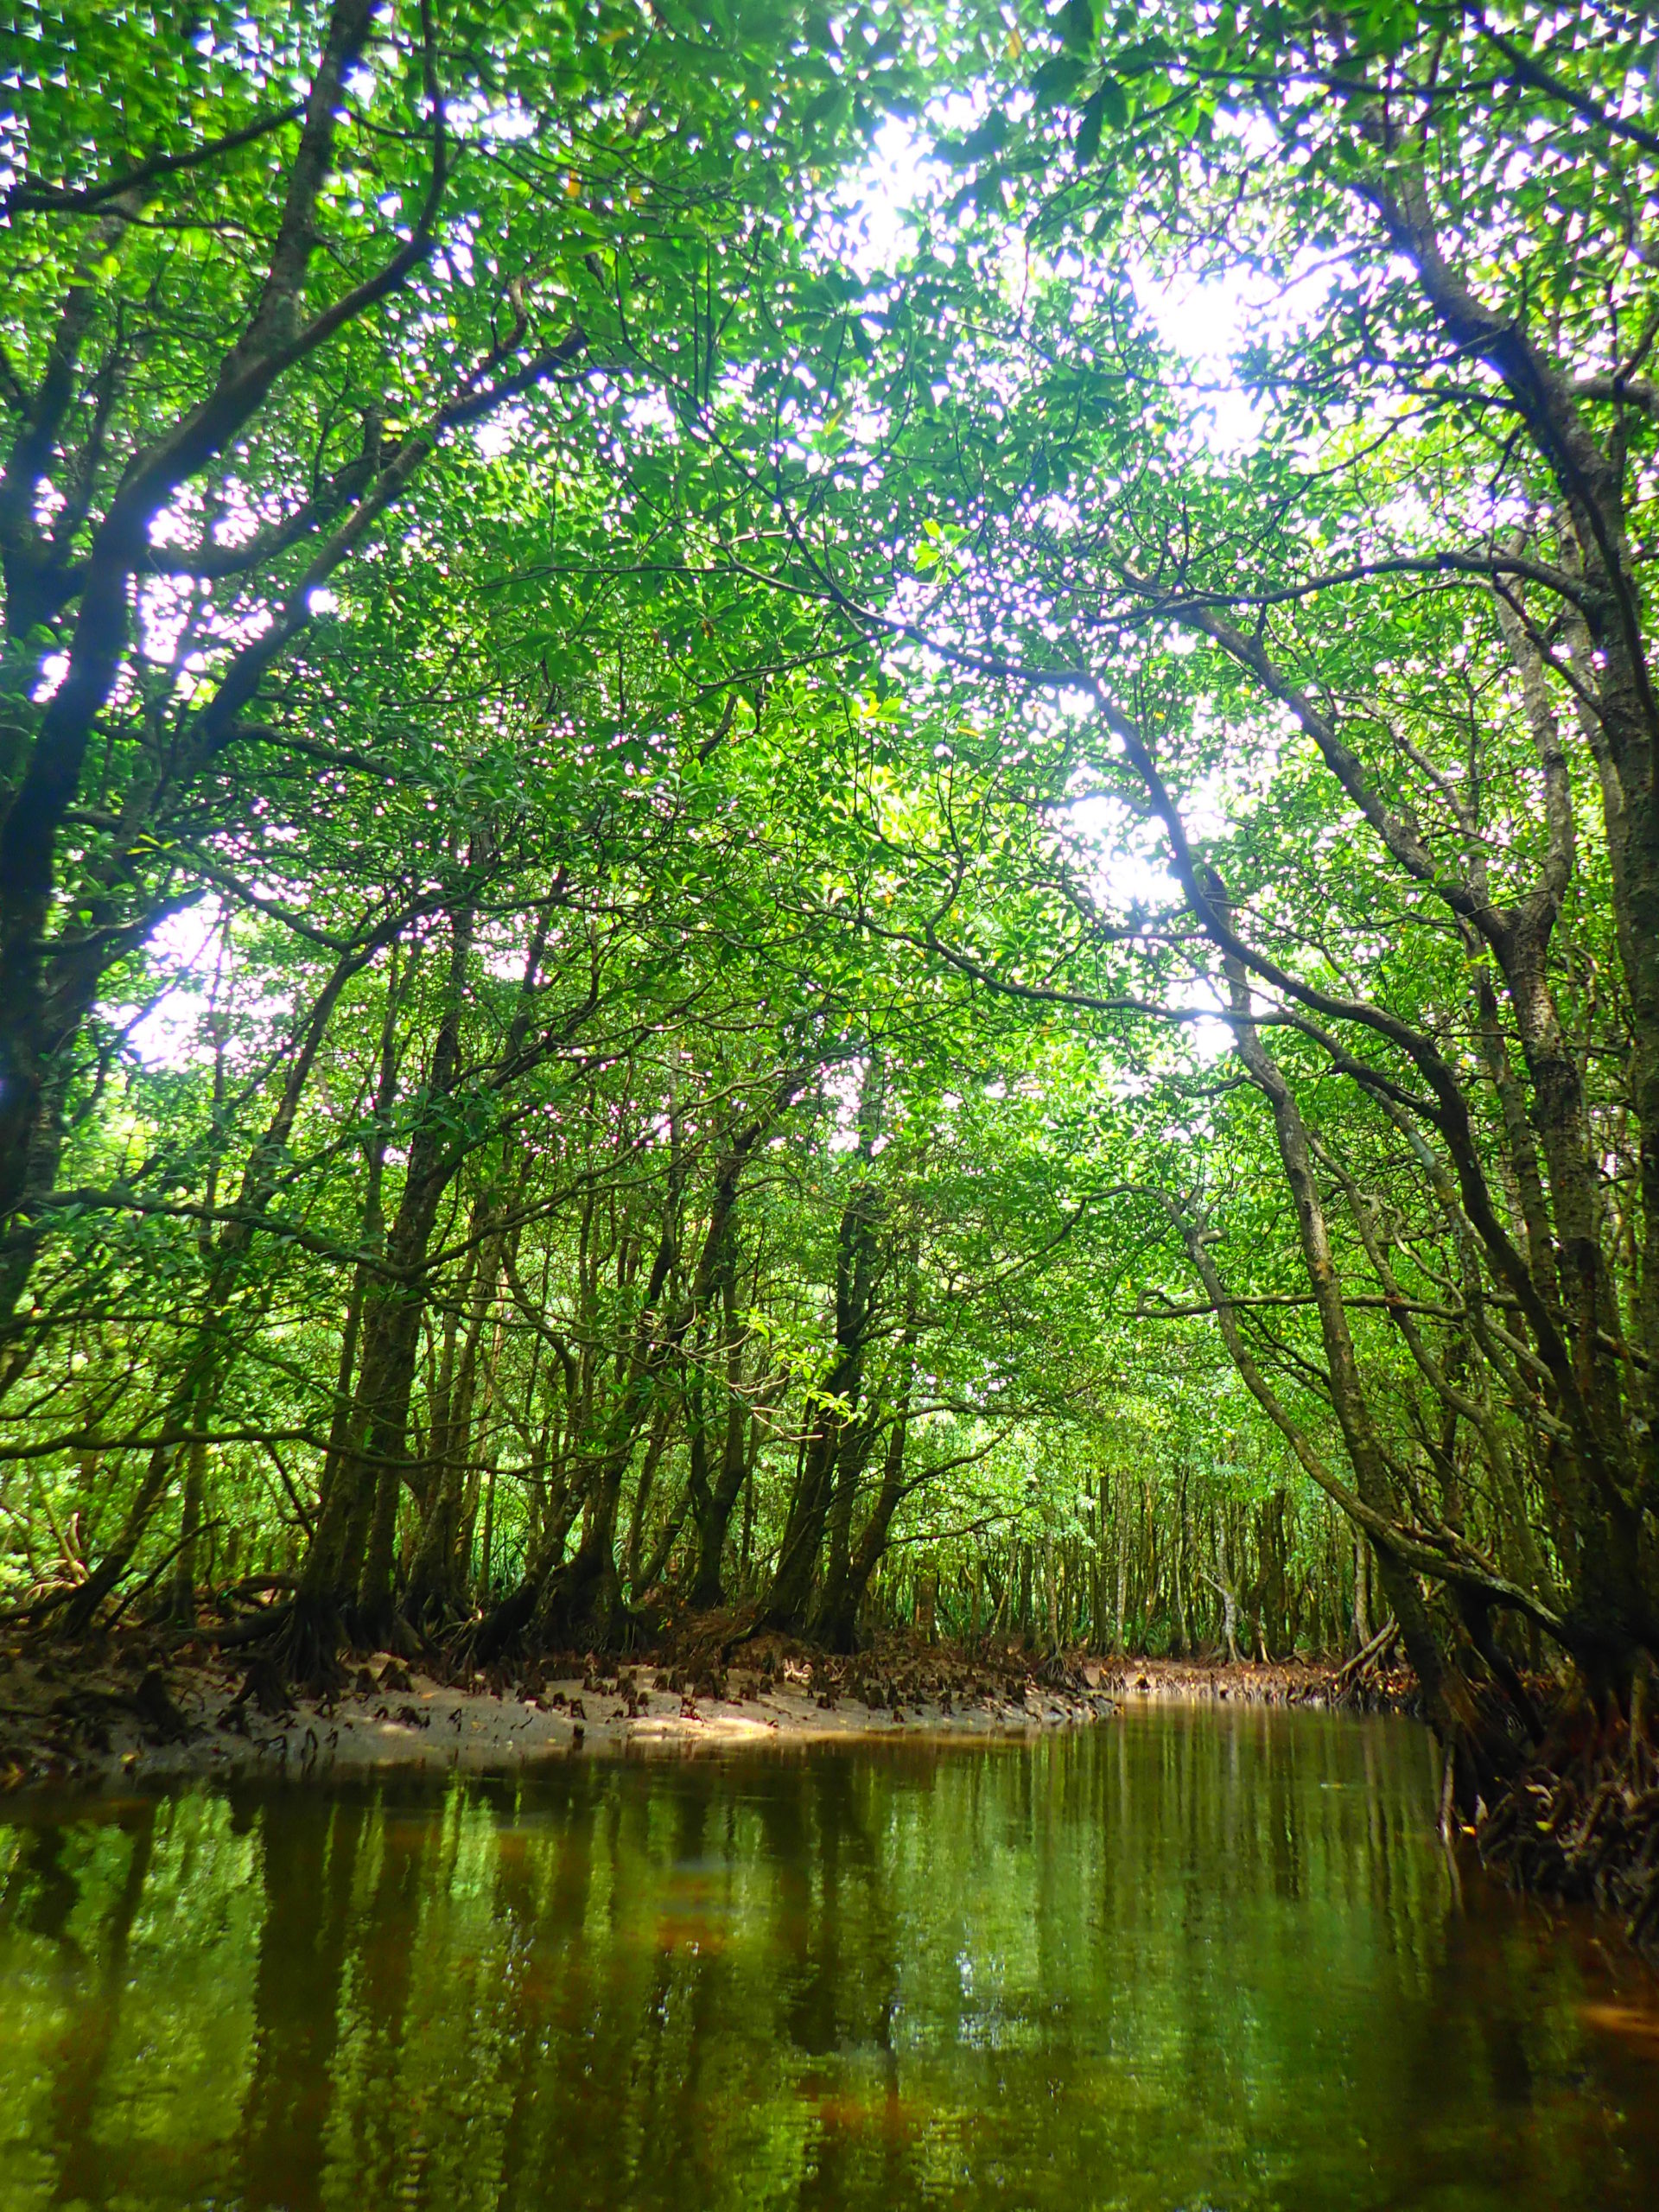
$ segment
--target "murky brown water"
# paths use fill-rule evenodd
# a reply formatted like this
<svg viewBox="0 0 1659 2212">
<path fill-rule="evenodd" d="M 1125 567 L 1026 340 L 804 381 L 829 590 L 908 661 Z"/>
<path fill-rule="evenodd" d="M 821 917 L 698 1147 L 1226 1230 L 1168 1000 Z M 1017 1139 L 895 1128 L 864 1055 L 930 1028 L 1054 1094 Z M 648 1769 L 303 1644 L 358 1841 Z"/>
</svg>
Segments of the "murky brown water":
<svg viewBox="0 0 1659 2212">
<path fill-rule="evenodd" d="M 211 1791 L 69 1807 L 0 1802 L 0 2206 L 384 2208 L 665 2208 L 667 2212 L 936 2206 L 1085 2212 L 1087 2208 L 1643 2208 L 1659 2205 L 1659 1986 L 1608 1961 L 1582 1923 L 1565 1934 L 1476 1883 L 1458 1904 L 1433 1832 L 1430 1747 L 1407 1723 L 1163 1709 L 1036 1743 L 908 1743 L 673 1763 L 571 1761 L 529 1781 Z"/>
</svg>

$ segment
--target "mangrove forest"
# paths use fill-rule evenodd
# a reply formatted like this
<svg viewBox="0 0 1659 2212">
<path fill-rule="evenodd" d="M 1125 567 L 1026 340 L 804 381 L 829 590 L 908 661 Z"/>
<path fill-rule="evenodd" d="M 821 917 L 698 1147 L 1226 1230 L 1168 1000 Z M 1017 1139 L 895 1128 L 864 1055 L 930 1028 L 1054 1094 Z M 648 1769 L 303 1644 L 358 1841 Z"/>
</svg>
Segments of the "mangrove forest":
<svg viewBox="0 0 1659 2212">
<path fill-rule="evenodd" d="M 0 0 L 0 2152 L 5 2203 L 531 2206 L 1637 2205 L 1659 2163 L 1659 2009 L 1638 1963 L 1659 1935 L 1659 16 L 1620 0 Z M 707 1758 L 606 1764 L 658 1715 Z M 372 1763 L 330 1782 L 346 1728 L 390 1732 Z M 543 1733 L 508 1755 L 486 1704 Z"/>
</svg>

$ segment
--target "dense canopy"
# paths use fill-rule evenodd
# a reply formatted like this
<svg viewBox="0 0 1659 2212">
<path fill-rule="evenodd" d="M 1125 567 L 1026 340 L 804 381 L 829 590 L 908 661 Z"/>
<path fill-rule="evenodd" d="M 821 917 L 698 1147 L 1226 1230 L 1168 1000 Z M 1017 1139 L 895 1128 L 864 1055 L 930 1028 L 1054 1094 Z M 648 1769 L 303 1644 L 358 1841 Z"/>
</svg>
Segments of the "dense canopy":
<svg viewBox="0 0 1659 2212">
<path fill-rule="evenodd" d="M 68 1632 L 146 1611 L 278 1639 L 284 1665 L 315 1675 L 347 1646 L 464 1635 L 478 1656 L 633 1640 L 690 1606 L 850 1647 L 880 1620 L 1115 1648 L 1356 1650 L 1397 1637 L 1471 1789 L 1534 1732 L 1541 1667 L 1621 1692 L 1659 1649 L 1659 721 L 1650 636 L 1659 414 L 1659 115 L 1651 21 L 1620 5 L 862 4 L 736 0 L 209 0 L 194 10 L 25 0 L 0 48 L 0 1600 Z"/>
</svg>

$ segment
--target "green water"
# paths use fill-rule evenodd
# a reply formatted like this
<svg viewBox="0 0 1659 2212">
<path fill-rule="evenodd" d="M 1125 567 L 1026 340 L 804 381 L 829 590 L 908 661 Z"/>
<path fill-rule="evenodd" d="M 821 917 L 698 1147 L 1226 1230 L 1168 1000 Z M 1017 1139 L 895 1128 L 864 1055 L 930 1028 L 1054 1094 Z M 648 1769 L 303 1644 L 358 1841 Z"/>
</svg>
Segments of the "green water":
<svg viewBox="0 0 1659 2212">
<path fill-rule="evenodd" d="M 916 1741 L 682 1762 L 572 1759 L 531 1779 L 212 1789 L 78 1804 L 0 1804 L 0 2200 L 3 2207 L 550 2208 L 1040 2208 L 1653 2207 L 1659 2202 L 1659 2005 L 1582 1926 L 1561 1932 L 1474 1882 L 1459 1902 L 1433 1834 L 1430 1748 L 1409 1724 L 1293 1714 L 1141 1710 L 1089 1732 L 988 1745 Z"/>
</svg>

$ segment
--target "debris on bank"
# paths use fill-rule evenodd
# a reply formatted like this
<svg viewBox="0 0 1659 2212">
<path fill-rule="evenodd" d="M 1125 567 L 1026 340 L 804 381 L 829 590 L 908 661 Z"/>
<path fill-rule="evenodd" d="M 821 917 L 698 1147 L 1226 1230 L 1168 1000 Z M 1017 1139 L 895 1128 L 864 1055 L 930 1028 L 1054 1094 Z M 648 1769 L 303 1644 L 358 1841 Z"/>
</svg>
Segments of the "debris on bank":
<svg viewBox="0 0 1659 2212">
<path fill-rule="evenodd" d="M 566 1653 L 481 1671 L 435 1652 L 421 1663 L 382 1650 L 349 1666 L 337 1689 L 314 1696 L 284 1682 L 269 1660 L 230 1663 L 210 1648 L 143 1630 L 69 1648 L 41 1642 L 0 1648 L 0 1788 L 258 1771 L 307 1778 L 400 1765 L 473 1771 L 512 1770 L 543 1758 L 621 1749 L 702 1750 L 850 1737 L 1003 1735 L 1104 1719 L 1116 1708 L 1090 1668 L 1071 1658 L 1042 1662 L 1012 1649 L 960 1651 L 893 1637 L 855 1656 L 826 1656 L 775 1636 L 736 1640 L 700 1630 L 641 1658 Z"/>
<path fill-rule="evenodd" d="M 1123 1701 L 1230 1702 L 1238 1705 L 1408 1713 L 1415 1711 L 1416 1680 L 1408 1669 L 1369 1668 L 1361 1675 L 1349 1666 L 1296 1660 L 1258 1662 L 1197 1659 L 1183 1660 L 1126 1657 L 1104 1663 L 1101 1674 L 1102 1687 Z"/>
</svg>

